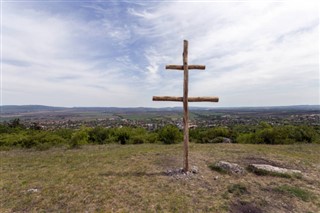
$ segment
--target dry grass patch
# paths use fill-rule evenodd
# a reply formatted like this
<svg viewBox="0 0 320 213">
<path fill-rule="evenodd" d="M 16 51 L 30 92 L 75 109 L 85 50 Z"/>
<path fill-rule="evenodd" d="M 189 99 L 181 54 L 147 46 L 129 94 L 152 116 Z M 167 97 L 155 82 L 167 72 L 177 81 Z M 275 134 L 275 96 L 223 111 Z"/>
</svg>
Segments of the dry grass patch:
<svg viewBox="0 0 320 213">
<path fill-rule="evenodd" d="M 14 150 L 1 152 L 1 167 L 0 180 L 1 194 L 0 198 L 1 212 L 63 212 L 67 211 L 74 212 L 164 212 L 242 212 L 246 209 L 258 209 L 264 212 L 317 212 L 320 208 L 320 173 L 318 153 L 320 153 L 320 145 L 302 145 L 278 146 L 256 145 L 222 144 L 190 144 L 190 165 L 198 167 L 199 173 L 186 178 L 177 178 L 165 174 L 167 170 L 181 168 L 183 164 L 182 159 L 182 144 L 170 145 L 159 145 L 145 144 L 143 145 L 118 145 L 86 146 L 81 149 L 73 150 L 59 148 L 43 151 L 36 151 Z M 243 176 L 237 176 L 219 173 L 211 170 L 208 166 L 211 162 L 224 160 L 237 163 L 244 166 L 248 163 L 244 160 L 251 156 L 258 156 L 264 159 L 288 165 L 292 168 L 301 169 L 307 174 L 307 178 L 297 179 L 292 179 L 264 176 L 259 176 L 249 173 Z M 298 186 L 314 196 L 307 202 L 293 194 L 292 190 L 284 190 L 282 186 Z M 302 169 L 296 165 L 301 165 Z"/>
</svg>

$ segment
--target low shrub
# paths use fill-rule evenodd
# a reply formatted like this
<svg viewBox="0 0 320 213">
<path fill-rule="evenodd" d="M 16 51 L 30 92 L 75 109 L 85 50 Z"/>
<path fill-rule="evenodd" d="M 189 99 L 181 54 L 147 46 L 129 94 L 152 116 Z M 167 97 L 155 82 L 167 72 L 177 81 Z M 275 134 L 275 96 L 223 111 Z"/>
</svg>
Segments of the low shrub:
<svg viewBox="0 0 320 213">
<path fill-rule="evenodd" d="M 294 126 L 290 125 L 278 126 L 273 127 L 265 125 L 263 129 L 261 126 L 251 132 L 238 133 L 236 138 L 236 142 L 239 143 L 265 144 L 283 144 L 304 143 L 318 143 L 320 136 L 318 132 L 314 128 L 306 126 Z"/>
<path fill-rule="evenodd" d="M 231 133 L 229 129 L 225 127 L 216 127 L 214 128 L 203 128 L 190 130 L 190 135 L 191 141 L 193 141 L 197 143 L 220 143 L 224 142 L 223 138 L 229 138 L 231 137 Z"/>
<path fill-rule="evenodd" d="M 130 143 L 133 144 L 142 144 L 146 142 L 145 138 L 141 135 L 136 135 L 138 136 L 134 136 L 130 139 Z"/>
<path fill-rule="evenodd" d="M 56 136 L 57 135 L 66 140 L 70 140 L 72 136 L 72 134 L 76 131 L 68 128 L 61 128 L 56 130 L 53 132 Z"/>
<path fill-rule="evenodd" d="M 20 119 L 14 119 L 13 121 L 0 123 L 0 145 L 1 149 L 5 147 L 13 147 L 28 148 L 37 147 L 40 149 L 46 149 L 52 146 L 57 146 L 61 144 L 66 144 L 73 148 L 75 148 L 87 143 L 98 144 L 116 143 L 125 144 L 157 143 L 172 144 L 183 141 L 183 132 L 173 125 L 167 125 L 156 131 L 148 131 L 143 128 L 124 127 L 120 128 L 111 128 L 97 127 L 91 128 L 83 127 L 78 130 L 63 128 L 52 131 L 40 129 L 34 125 L 28 129 L 20 123 Z M 190 141 L 198 143 L 214 143 L 233 142 L 245 144 L 247 143 L 258 144 L 282 144 L 305 143 L 320 143 L 320 128 L 311 126 L 300 125 L 300 126 L 287 125 L 273 126 L 262 121 L 259 125 L 238 125 L 231 128 L 224 127 L 202 128 L 190 129 Z"/>
<path fill-rule="evenodd" d="M 107 143 L 107 142 L 110 137 L 112 130 L 106 128 L 100 127 L 96 127 L 91 129 L 88 131 L 88 139 L 90 143 L 100 144 L 104 144 Z"/>
<path fill-rule="evenodd" d="M 126 144 L 128 144 L 130 139 L 131 133 L 130 129 L 126 127 L 121 128 L 117 129 L 115 136 L 116 136 L 115 139 L 116 137 L 116 142 L 117 142 L 123 145 Z"/>
<path fill-rule="evenodd" d="M 89 136 L 88 131 L 89 133 L 89 129 L 85 127 L 83 127 L 79 130 L 74 132 L 71 137 L 70 142 L 69 144 L 70 148 L 79 148 L 80 146 L 88 143 Z"/>
<path fill-rule="evenodd" d="M 165 144 L 172 144 L 180 142 L 183 140 L 183 136 L 182 134 L 176 126 L 170 125 L 168 125 L 159 130 L 158 135 L 158 139 Z"/>
<path fill-rule="evenodd" d="M 146 136 L 146 143 L 157 143 L 158 141 L 158 134 L 153 132 L 149 132 Z"/>
<path fill-rule="evenodd" d="M 0 138 L 0 146 L 13 147 L 27 148 L 28 149 L 34 147 L 49 147 L 61 145 L 66 143 L 66 140 L 59 136 L 51 132 L 37 131 L 20 131 L 22 132 L 11 134 L 2 134 Z"/>
</svg>

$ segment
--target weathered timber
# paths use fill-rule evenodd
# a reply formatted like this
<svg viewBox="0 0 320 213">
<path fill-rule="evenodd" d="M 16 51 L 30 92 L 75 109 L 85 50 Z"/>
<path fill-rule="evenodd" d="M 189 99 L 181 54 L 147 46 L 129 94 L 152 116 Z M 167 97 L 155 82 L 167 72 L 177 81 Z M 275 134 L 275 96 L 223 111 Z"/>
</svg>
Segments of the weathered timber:
<svg viewBox="0 0 320 213">
<path fill-rule="evenodd" d="M 180 70 L 184 70 L 184 66 L 182 65 L 166 65 L 166 67 L 164 68 L 169 69 Z M 188 70 L 192 69 L 205 70 L 206 66 L 204 65 L 188 65 Z"/>
<path fill-rule="evenodd" d="M 188 102 L 219 102 L 219 98 L 217 97 L 211 96 L 213 97 L 188 97 Z"/>
<path fill-rule="evenodd" d="M 189 149 L 189 117 L 188 102 L 218 102 L 220 98 L 216 97 L 188 97 L 188 75 L 189 69 L 199 69 L 204 70 L 206 66 L 202 65 L 188 65 L 188 41 L 184 39 L 183 52 L 183 65 L 167 65 L 165 69 L 183 70 L 184 72 L 183 95 L 183 97 L 167 96 L 153 96 L 153 101 L 174 101 L 183 102 L 183 108 L 184 114 L 183 118 L 184 130 L 184 158 L 183 156 L 184 166 L 183 171 L 188 173 L 189 169 L 188 155 Z"/>
<path fill-rule="evenodd" d="M 184 82 L 183 89 L 184 87 L 183 97 L 183 101 L 184 117 L 183 121 L 184 125 L 184 158 L 185 156 L 184 163 L 184 171 L 187 172 L 189 171 L 189 163 L 188 159 L 189 155 L 188 156 L 189 148 L 189 119 L 188 100 L 188 54 L 188 41 L 184 39 L 183 58 L 184 78 Z"/>
<path fill-rule="evenodd" d="M 213 97 L 188 97 L 188 102 L 219 102 L 219 98 L 217 97 L 211 96 Z M 170 101 L 181 102 L 183 101 L 183 97 L 167 96 L 153 96 L 153 101 Z"/>
</svg>

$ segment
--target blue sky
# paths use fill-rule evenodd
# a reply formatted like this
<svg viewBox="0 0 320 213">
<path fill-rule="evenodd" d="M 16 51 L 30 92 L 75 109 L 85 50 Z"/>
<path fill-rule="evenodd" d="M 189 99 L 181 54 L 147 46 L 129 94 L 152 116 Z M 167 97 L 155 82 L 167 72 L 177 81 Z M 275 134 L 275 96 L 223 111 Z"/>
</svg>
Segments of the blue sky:
<svg viewBox="0 0 320 213">
<path fill-rule="evenodd" d="M 164 70 L 165 64 L 182 64 L 182 46 L 184 38 L 189 41 L 189 64 L 202 64 L 207 66 L 205 71 L 190 70 L 189 96 L 219 96 L 220 103 L 191 103 L 192 106 L 259 106 L 282 105 L 320 104 L 319 83 L 319 4 L 314 1 L 226 1 L 202 1 L 198 2 L 182 1 L 105 1 L 2 1 L 1 8 L 2 64 L 1 92 L 3 105 L 16 104 L 36 104 L 58 106 L 83 106 L 152 107 L 179 106 L 179 103 L 161 102 L 152 102 L 152 95 L 163 95 L 182 96 L 182 72 Z"/>
</svg>

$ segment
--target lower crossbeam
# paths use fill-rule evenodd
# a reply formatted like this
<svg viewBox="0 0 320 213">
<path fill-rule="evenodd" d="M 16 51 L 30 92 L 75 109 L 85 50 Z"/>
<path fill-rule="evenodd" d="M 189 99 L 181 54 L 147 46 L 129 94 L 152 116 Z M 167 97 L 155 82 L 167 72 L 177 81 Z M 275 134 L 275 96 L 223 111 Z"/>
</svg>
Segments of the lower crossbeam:
<svg viewBox="0 0 320 213">
<path fill-rule="evenodd" d="M 220 98 L 212 96 L 210 97 L 188 97 L 188 102 L 218 102 Z M 181 102 L 183 101 L 183 97 L 167 96 L 153 96 L 153 101 L 172 101 Z"/>
</svg>

